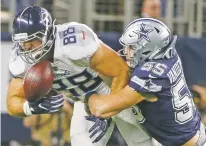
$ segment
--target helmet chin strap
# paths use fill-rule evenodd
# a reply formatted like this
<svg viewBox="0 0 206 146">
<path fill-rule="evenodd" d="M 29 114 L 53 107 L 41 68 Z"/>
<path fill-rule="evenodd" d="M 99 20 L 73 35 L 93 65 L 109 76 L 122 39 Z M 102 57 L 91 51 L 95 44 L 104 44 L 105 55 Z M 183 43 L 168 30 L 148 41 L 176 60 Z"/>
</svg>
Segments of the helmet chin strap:
<svg viewBox="0 0 206 146">
<path fill-rule="evenodd" d="M 118 55 L 124 57 L 126 56 L 124 52 L 124 49 L 119 49 L 121 50 L 117 51 Z"/>
</svg>

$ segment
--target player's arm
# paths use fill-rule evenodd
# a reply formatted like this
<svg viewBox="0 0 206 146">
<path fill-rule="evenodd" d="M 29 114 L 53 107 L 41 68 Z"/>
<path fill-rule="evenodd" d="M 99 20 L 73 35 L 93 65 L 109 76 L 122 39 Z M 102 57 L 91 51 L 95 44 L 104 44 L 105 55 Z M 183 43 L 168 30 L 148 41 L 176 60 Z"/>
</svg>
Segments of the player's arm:
<svg viewBox="0 0 206 146">
<path fill-rule="evenodd" d="M 90 63 L 91 68 L 105 76 L 110 77 L 112 78 L 111 93 L 116 93 L 127 85 L 129 79 L 130 71 L 128 66 L 124 60 L 114 51 L 108 46 L 101 41 L 100 42 L 98 48 L 91 58 Z M 114 111 L 110 113 L 106 113 L 109 115 L 115 115 L 120 111 Z"/>
<path fill-rule="evenodd" d="M 7 108 L 8 112 L 11 116 L 18 117 L 22 117 L 29 116 L 35 114 L 48 114 L 56 112 L 60 110 L 60 109 L 63 105 L 64 99 L 63 100 L 63 95 L 53 95 L 41 98 L 41 99 L 37 101 L 31 102 L 26 101 L 25 98 L 23 86 L 23 79 L 17 78 L 13 78 L 10 83 L 9 85 L 7 97 Z"/>
<path fill-rule="evenodd" d="M 90 110 L 92 114 L 98 117 L 104 118 L 108 118 L 115 115 L 116 113 L 135 105 L 143 100 L 147 99 L 144 97 L 139 93 L 135 91 L 134 90 L 134 89 L 128 86 L 126 86 L 126 87 L 114 94 L 106 95 L 100 95 L 94 94 L 89 98 L 88 102 Z M 150 96 L 146 97 L 149 98 L 149 97 Z"/>
<path fill-rule="evenodd" d="M 80 64 L 90 67 L 94 70 L 105 76 L 113 78 L 112 85 L 111 87 L 112 93 L 117 91 L 121 89 L 126 86 L 127 83 L 129 78 L 129 68 L 125 61 L 114 51 L 108 46 L 98 39 L 97 35 L 94 33 L 92 29 L 87 26 L 83 24 L 75 23 L 70 23 L 69 28 L 74 29 L 74 31 L 75 41 L 67 44 L 62 47 L 63 54 L 66 54 L 66 56 L 74 61 L 76 61 Z"/>
<path fill-rule="evenodd" d="M 23 104 L 25 103 L 25 99 L 23 87 L 23 79 L 17 78 L 13 78 L 10 83 L 9 86 L 7 96 L 7 108 L 8 112 L 11 116 L 20 117 L 24 117 L 26 116 L 23 110 Z"/>
<path fill-rule="evenodd" d="M 129 78 L 129 74 L 130 74 L 129 68 L 125 61 L 114 51 L 108 46 L 101 41 L 100 42 L 98 48 L 91 58 L 90 63 L 91 68 L 100 73 L 108 77 L 114 78 L 113 79 L 112 81 L 111 92 L 114 93 L 118 91 L 126 86 Z"/>
<path fill-rule="evenodd" d="M 46 96 L 37 101 L 31 102 L 26 101 L 23 84 L 23 78 L 26 71 L 25 68 L 18 68 L 18 66 L 26 66 L 25 62 L 19 57 L 17 52 L 18 46 L 15 46 L 12 50 L 9 65 L 9 69 L 14 78 L 12 78 L 7 91 L 7 110 L 9 114 L 10 115 L 14 117 L 22 117 L 29 116 L 35 114 L 53 113 L 60 110 L 60 109 L 63 104 L 64 98 L 63 100 L 63 95 L 56 95 Z"/>
</svg>

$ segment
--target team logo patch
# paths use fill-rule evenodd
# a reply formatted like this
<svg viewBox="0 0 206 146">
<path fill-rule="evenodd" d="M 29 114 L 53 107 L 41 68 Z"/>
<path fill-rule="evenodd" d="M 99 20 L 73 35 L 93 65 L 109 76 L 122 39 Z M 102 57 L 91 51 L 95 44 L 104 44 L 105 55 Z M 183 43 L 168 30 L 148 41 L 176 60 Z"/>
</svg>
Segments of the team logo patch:
<svg viewBox="0 0 206 146">
<path fill-rule="evenodd" d="M 137 34 L 139 37 L 138 38 L 138 42 L 139 42 L 143 39 L 144 39 L 150 42 L 150 38 L 149 38 L 148 34 L 154 30 L 152 29 L 146 29 L 145 26 L 147 25 L 142 23 L 139 32 L 138 30 L 134 31 L 133 32 Z"/>
<path fill-rule="evenodd" d="M 156 85 L 158 84 L 153 83 L 151 79 L 145 80 L 142 79 L 136 76 L 133 76 L 131 79 L 132 83 L 133 82 L 142 88 L 148 90 L 150 92 L 158 92 L 162 90 L 162 86 Z"/>
</svg>

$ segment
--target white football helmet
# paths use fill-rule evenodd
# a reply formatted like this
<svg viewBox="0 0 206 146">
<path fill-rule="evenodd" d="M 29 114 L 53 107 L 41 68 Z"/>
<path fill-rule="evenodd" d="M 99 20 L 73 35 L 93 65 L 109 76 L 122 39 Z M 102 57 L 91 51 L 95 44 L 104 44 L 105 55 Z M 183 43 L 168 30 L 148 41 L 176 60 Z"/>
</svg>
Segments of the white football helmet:
<svg viewBox="0 0 206 146">
<path fill-rule="evenodd" d="M 133 53 L 132 57 L 127 58 L 127 63 L 128 61 L 130 67 L 134 68 L 137 65 L 142 63 L 146 61 L 157 59 L 169 58 L 171 57 L 173 53 L 173 49 L 176 42 L 176 36 L 172 38 L 171 33 L 167 26 L 163 23 L 158 20 L 151 18 L 141 18 L 133 21 L 127 26 L 124 32 L 119 40 L 120 42 L 124 47 L 123 51 L 124 55 L 129 55 L 124 53 L 126 53 L 126 48 L 128 48 L 133 49 Z M 121 49 L 120 52 L 122 51 Z"/>
</svg>

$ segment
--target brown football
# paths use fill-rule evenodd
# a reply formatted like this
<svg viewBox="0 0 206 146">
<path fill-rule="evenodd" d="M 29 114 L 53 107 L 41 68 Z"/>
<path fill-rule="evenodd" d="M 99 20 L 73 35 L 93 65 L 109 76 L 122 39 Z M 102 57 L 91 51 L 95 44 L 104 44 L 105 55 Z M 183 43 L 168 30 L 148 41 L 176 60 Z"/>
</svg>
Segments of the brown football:
<svg viewBox="0 0 206 146">
<path fill-rule="evenodd" d="M 24 86 L 25 97 L 27 101 L 31 102 L 36 101 L 40 99 L 46 95 L 50 90 L 52 87 L 54 77 L 53 74 L 53 69 L 51 64 L 49 61 L 45 60 L 35 64 L 28 70 L 24 78 L 23 86 Z"/>
</svg>

